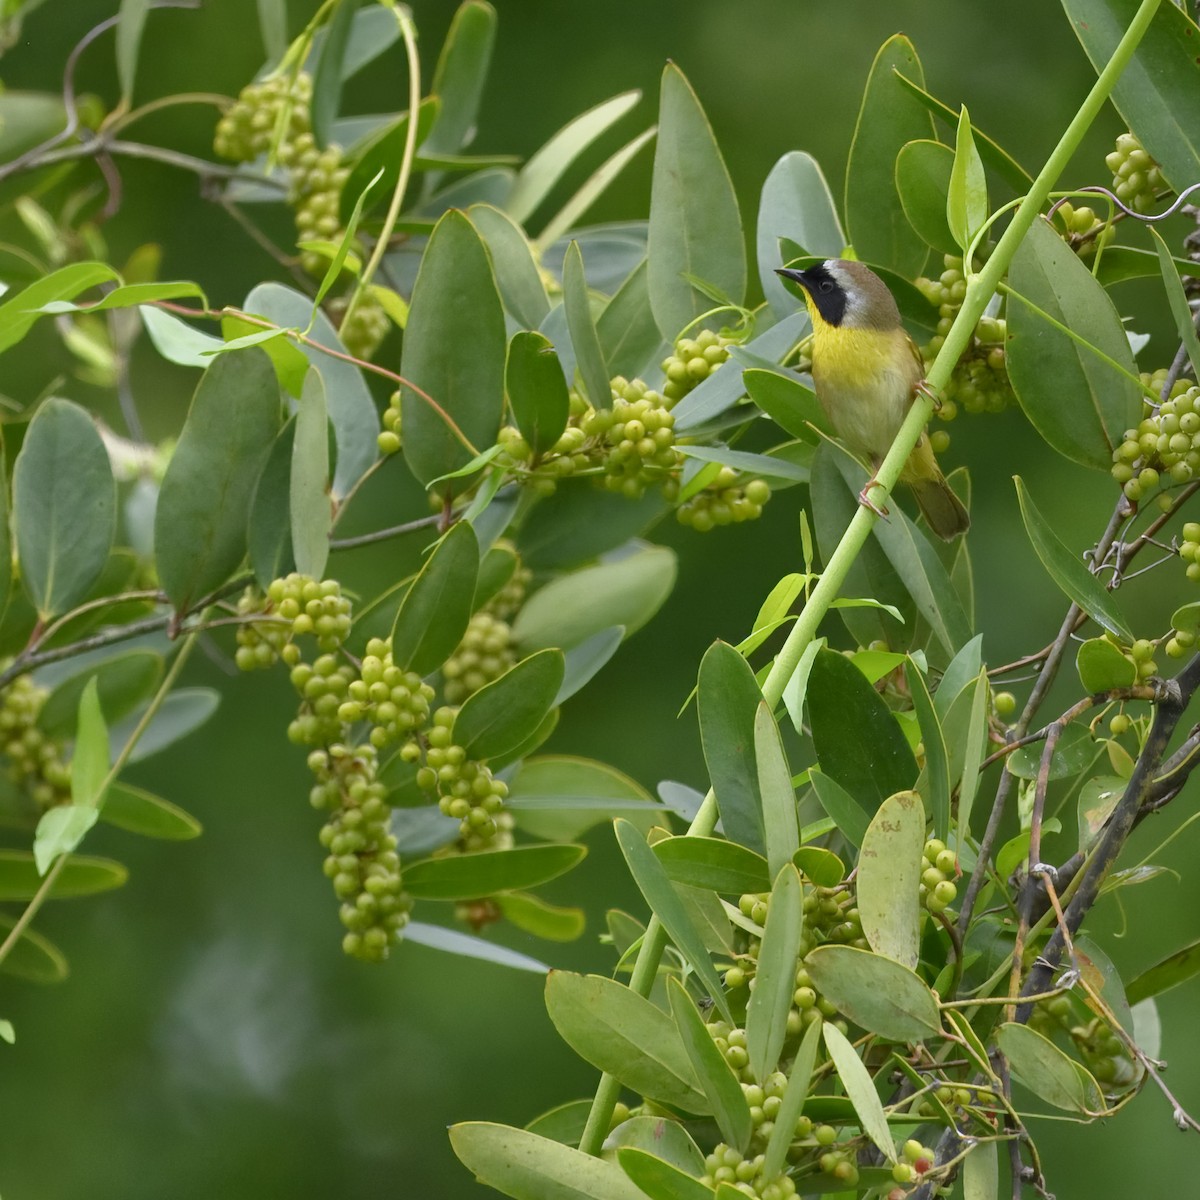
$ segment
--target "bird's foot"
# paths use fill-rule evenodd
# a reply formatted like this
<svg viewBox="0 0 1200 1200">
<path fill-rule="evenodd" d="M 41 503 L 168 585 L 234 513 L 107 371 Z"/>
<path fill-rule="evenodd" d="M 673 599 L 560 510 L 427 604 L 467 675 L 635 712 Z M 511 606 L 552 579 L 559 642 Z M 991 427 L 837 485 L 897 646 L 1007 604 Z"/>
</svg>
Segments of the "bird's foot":
<svg viewBox="0 0 1200 1200">
<path fill-rule="evenodd" d="M 914 393 L 921 395 L 932 402 L 935 412 L 940 410 L 942 406 L 942 402 L 940 396 L 929 384 L 927 380 L 921 379 L 914 387 Z"/>
<path fill-rule="evenodd" d="M 858 494 L 858 500 L 861 505 L 867 508 L 881 518 L 887 518 L 889 514 L 889 509 L 878 505 L 870 498 L 870 493 L 873 488 L 883 487 L 873 476 Z"/>
</svg>

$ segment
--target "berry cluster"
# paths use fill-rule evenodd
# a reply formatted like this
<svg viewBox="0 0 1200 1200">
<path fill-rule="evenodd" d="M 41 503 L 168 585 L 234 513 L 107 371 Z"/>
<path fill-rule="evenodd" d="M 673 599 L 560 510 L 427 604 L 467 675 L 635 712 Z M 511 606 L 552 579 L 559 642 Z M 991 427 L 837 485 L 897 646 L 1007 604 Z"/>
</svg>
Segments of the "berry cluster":
<svg viewBox="0 0 1200 1200">
<path fill-rule="evenodd" d="M 448 704 L 459 704 L 468 697 L 509 670 L 517 661 L 511 625 L 484 608 L 473 614 L 460 644 L 443 665 L 443 691 Z"/>
<path fill-rule="evenodd" d="M 338 916 L 346 929 L 342 947 L 347 954 L 371 961 L 382 961 L 408 919 L 409 902 L 401 890 L 400 861 L 389 825 L 391 809 L 386 801 L 386 788 L 377 778 L 377 753 L 372 744 L 350 747 L 339 743 L 311 752 L 307 761 L 317 780 L 310 793 L 312 807 L 333 812 L 318 836 L 327 853 L 323 868 L 341 904 Z"/>
<path fill-rule="evenodd" d="M 1115 236 L 1115 227 L 1111 222 L 1101 219 L 1092 208 L 1085 206 L 1076 207 L 1068 202 L 1064 202 L 1058 206 L 1057 213 L 1064 225 L 1068 243 L 1080 258 L 1087 258 L 1110 243 Z"/>
<path fill-rule="evenodd" d="M 62 744 L 45 734 L 37 725 L 37 719 L 50 692 L 26 675 L 20 675 L 11 681 L 0 696 L 0 751 L 7 760 L 7 773 L 13 783 L 26 789 L 36 805 L 43 809 L 69 802 L 71 795 L 70 765 L 64 758 Z"/>
<path fill-rule="evenodd" d="M 437 798 L 442 813 L 460 822 L 459 850 L 501 849 L 511 847 L 513 822 L 511 814 L 503 809 L 508 793 L 507 783 L 495 778 L 486 763 L 469 759 L 464 748 L 453 741 L 454 724 L 458 709 L 446 706 L 434 712 L 431 726 L 425 735 L 424 764 L 417 770 L 416 783 L 421 790 Z"/>
<path fill-rule="evenodd" d="M 382 419 L 383 430 L 378 436 L 378 446 L 381 453 L 385 455 L 391 455 L 400 451 L 402 445 L 401 432 L 401 395 L 399 389 L 390 396 L 388 405 L 383 414 Z"/>
<path fill-rule="evenodd" d="M 292 667 L 290 678 L 302 701 L 298 714 L 289 725 L 287 735 L 292 743 L 320 747 L 340 741 L 343 734 L 343 725 L 339 715 L 342 704 L 349 699 L 350 684 L 358 677 L 353 665 L 340 661 L 334 653 L 319 655 L 312 664 L 301 662 Z"/>
<path fill-rule="evenodd" d="M 1105 164 L 1113 174 L 1113 191 L 1126 207 L 1140 214 L 1149 212 L 1155 205 L 1161 193 L 1169 190 L 1158 165 L 1145 150 L 1137 136 L 1130 132 L 1119 135 L 1116 140 L 1116 148 L 1105 157 Z"/>
<path fill-rule="evenodd" d="M 725 1185 L 756 1200 L 787 1200 L 796 1195 L 795 1184 L 786 1171 L 769 1180 L 764 1174 L 764 1154 L 746 1157 L 735 1148 L 719 1142 L 705 1160 L 705 1173 L 700 1182 L 712 1189 Z"/>
<path fill-rule="evenodd" d="M 247 85 L 232 106 L 219 118 L 214 135 L 214 152 L 220 157 L 236 162 L 247 162 L 267 153 L 276 137 L 276 129 L 283 123 L 279 136 L 280 153 L 302 135 L 311 131 L 310 111 L 313 77 L 302 72 L 291 76 L 278 75 Z"/>
<path fill-rule="evenodd" d="M 985 316 L 978 322 L 971 344 L 960 359 L 940 399 L 939 418 L 947 422 L 955 419 L 960 406 L 969 413 L 1000 412 L 1016 401 L 1008 378 L 1004 346 L 1007 334 L 1006 323 L 1002 318 Z M 931 305 L 938 308 L 939 320 L 935 336 L 920 350 L 926 363 L 931 363 L 941 348 L 966 295 L 966 282 L 961 258 L 946 254 L 943 259 L 945 268 L 937 279 L 917 278 L 916 285 Z M 938 439 L 934 445 L 935 452 L 943 452 L 949 439 Z"/>
<path fill-rule="evenodd" d="M 638 499 L 650 485 L 659 484 L 667 495 L 677 487 L 680 456 L 674 445 L 674 421 L 670 402 L 637 379 L 630 381 L 618 375 L 612 381 L 612 408 L 595 410 L 584 418 L 582 425 L 585 434 L 601 443 L 604 448 L 604 486 L 631 499 Z"/>
<path fill-rule="evenodd" d="M 1110 1089 L 1124 1089 L 1137 1081 L 1137 1070 L 1123 1042 L 1102 1019 L 1088 1015 L 1089 1019 L 1084 1024 L 1077 1021 L 1077 1009 L 1068 996 L 1063 994 L 1035 1003 L 1028 1024 L 1048 1037 L 1058 1032 L 1064 1033 L 1070 1038 L 1091 1074 Z"/>
<path fill-rule="evenodd" d="M 1122 442 L 1113 453 L 1112 474 L 1131 503 L 1139 503 L 1165 484 L 1183 484 L 1195 477 L 1200 469 L 1200 387 L 1179 379 L 1173 386 L 1169 396 L 1155 411 L 1147 403 L 1142 419 L 1136 429 L 1126 430 Z M 1167 373 L 1159 370 L 1150 376 L 1142 376 L 1142 383 L 1153 391 L 1159 391 Z M 1164 496 L 1160 501 L 1164 509 L 1170 507 L 1170 499 Z"/>
<path fill-rule="evenodd" d="M 954 852 L 946 847 L 945 843 L 938 839 L 932 838 L 925 843 L 921 867 L 921 879 L 919 892 L 922 905 L 932 914 L 943 913 L 957 897 L 957 889 L 952 877 L 957 874 L 957 860 Z"/>
<path fill-rule="evenodd" d="M 501 620 L 510 620 L 516 613 L 524 602 L 532 576 L 532 571 L 518 560 L 512 574 L 506 582 L 491 598 L 485 606 L 486 610 Z M 512 542 L 507 539 L 499 539 L 495 544 L 495 549 L 506 549 L 516 553 L 516 549 Z"/>
<path fill-rule="evenodd" d="M 369 641 L 361 664 L 359 677 L 350 681 L 347 690 L 348 698 L 338 706 L 337 719 L 344 724 L 354 724 L 365 719 L 372 725 L 369 740 L 374 748 L 380 750 L 397 740 L 410 738 L 426 724 L 435 690 L 414 671 L 405 671 L 394 663 L 391 640 L 374 638 Z"/>
<path fill-rule="evenodd" d="M 349 302 L 348 296 L 335 299 L 328 304 L 329 314 L 338 330 L 338 336 L 348 353 L 357 358 L 368 361 L 372 359 L 391 327 L 391 320 L 382 305 L 369 287 L 364 290 L 347 321 L 345 317 Z"/>
<path fill-rule="evenodd" d="M 661 363 L 666 379 L 662 394 L 672 406 L 726 361 L 729 356 L 729 347 L 737 343 L 737 339 L 703 329 L 694 338 L 684 337 L 676 341 L 672 354 Z"/>
<path fill-rule="evenodd" d="M 698 532 L 707 532 L 716 527 L 757 519 L 771 496 L 770 485 L 764 479 L 751 479 L 741 484 L 733 468 L 722 466 L 714 478 L 705 488 L 691 496 L 677 507 L 676 516 L 680 523 Z"/>
<path fill-rule="evenodd" d="M 246 86 L 231 109 L 219 120 L 214 137 L 214 151 L 222 157 L 239 162 L 252 160 L 275 145 L 277 161 L 289 172 L 288 203 L 293 207 L 298 239 L 340 240 L 344 232 L 339 215 L 340 195 L 350 170 L 343 165 L 341 148 L 333 143 L 319 150 L 311 126 L 312 77 L 302 72 L 291 77 L 279 76 Z M 328 259 L 312 251 L 303 251 L 300 264 L 312 274 L 323 274 Z"/>
<path fill-rule="evenodd" d="M 298 665 L 302 656 L 300 645 L 294 639 L 303 636 L 313 636 L 318 649 L 325 652 L 337 651 L 352 628 L 351 601 L 342 594 L 340 582 L 332 579 L 319 581 L 293 571 L 288 576 L 272 581 L 264 594 L 251 586 L 238 602 L 238 613 L 243 616 L 260 615 L 262 619 L 248 621 L 238 626 L 235 662 L 241 670 L 268 668 L 280 657 L 290 666 Z"/>
</svg>

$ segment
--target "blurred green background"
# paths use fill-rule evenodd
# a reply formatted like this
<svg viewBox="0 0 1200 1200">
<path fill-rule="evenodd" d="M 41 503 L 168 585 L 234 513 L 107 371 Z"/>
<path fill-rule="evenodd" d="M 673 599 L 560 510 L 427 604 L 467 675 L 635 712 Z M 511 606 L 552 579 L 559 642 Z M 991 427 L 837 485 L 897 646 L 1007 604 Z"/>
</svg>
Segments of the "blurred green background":
<svg viewBox="0 0 1200 1200">
<path fill-rule="evenodd" d="M 293 698 L 282 676 L 236 677 L 220 654 L 195 657 L 189 680 L 221 687 L 226 701 L 208 729 L 130 774 L 202 818 L 206 835 L 192 844 L 149 844 L 101 827 L 88 846 L 129 863 L 130 884 L 105 898 L 52 905 L 38 923 L 69 955 L 73 978 L 55 990 L 0 983 L 0 1014 L 17 1025 L 16 1047 L 0 1046 L 0 1195 L 6 1200 L 299 1196 L 449 1198 L 482 1194 L 450 1153 L 444 1127 L 472 1117 L 521 1124 L 552 1105 L 591 1093 L 596 1074 L 559 1043 L 542 1009 L 541 979 L 405 946 L 381 969 L 343 959 L 334 904 L 322 873 L 303 757 L 283 737 Z M 759 187 L 774 161 L 793 148 L 815 153 L 838 195 L 863 83 L 878 44 L 900 29 L 916 41 L 930 87 L 1036 170 L 1094 78 L 1058 5 L 1016 0 L 1004 6 L 905 0 L 886 5 L 789 1 L 499 0 L 500 32 L 475 148 L 528 155 L 574 114 L 616 92 L 639 86 L 646 97 L 624 137 L 654 120 L 658 77 L 667 58 L 681 65 L 706 106 L 752 229 Z M 799 563 L 797 520 L 803 489 L 781 492 L 759 523 L 699 536 L 666 524 L 651 535 L 680 551 L 680 582 L 665 608 L 568 707 L 548 750 L 591 755 L 621 767 L 650 789 L 663 778 L 705 785 L 693 714 L 675 718 L 710 641 L 742 637 L 769 586 Z M 1019 413 L 958 420 L 948 463 L 969 465 L 975 482 L 973 554 L 987 661 L 1003 663 L 1050 641 L 1065 609 L 1023 538 L 1010 477 L 1020 472 L 1065 539 L 1082 549 L 1098 535 L 1112 503 L 1112 482 L 1062 461 L 1037 443 Z M 183 173 L 152 164 L 127 164 L 125 205 L 105 230 L 115 264 L 145 241 L 163 245 L 162 277 L 198 279 L 214 304 L 235 303 L 276 268 Z M 1151 1185 L 1158 1194 L 1188 1194 L 1196 1176 L 1196 1142 L 1175 1132 L 1167 1106 L 1152 1088 L 1105 1129 L 1044 1122 L 1036 1128 L 1058 1200 L 1120 1198 Z M 193 90 L 234 94 L 262 65 L 252 0 L 209 0 L 197 11 L 153 11 L 146 27 L 136 100 Z M 1090 925 L 1119 965 L 1134 972 L 1197 935 L 1200 881 L 1187 867 L 1198 840 L 1188 832 L 1156 859 L 1180 871 L 1102 902 Z M 547 890 L 551 899 L 588 907 L 589 930 L 578 944 L 552 947 L 501 929 L 496 937 L 559 966 L 608 972 L 612 954 L 596 942 L 607 906 L 643 911 L 603 828 L 582 868 Z M 70 46 L 117 7 L 116 0 L 46 0 L 0 65 L 7 88 L 57 89 Z M 1185 1106 L 1200 1110 L 1200 1044 L 1193 1037 L 1195 984 L 1161 1000 L 1170 1083 Z M 140 409 L 156 436 L 178 429 L 193 383 L 191 374 L 138 354 L 133 379 Z M 39 331 L 32 352 L 6 358 L 5 393 L 26 404 L 64 367 L 48 329 Z M 207 155 L 214 111 L 202 106 L 155 116 L 138 128 L 140 138 Z M 407 85 L 398 48 L 350 88 L 346 112 L 402 108 Z M 1184 587 L 1178 573 L 1127 589 L 1137 632 L 1158 635 Z M 588 219 L 643 217 L 649 196 L 650 151 L 644 153 Z M 1141 327 L 1155 336 L 1142 365 L 1164 365 L 1172 353 L 1165 301 L 1127 285 L 1117 302 L 1141 311 Z M 1123 126 L 1110 110 L 1089 139 L 1067 183 L 1108 182 L 1101 158 Z M 428 75 L 455 6 L 448 0 L 413 3 Z M 78 84 L 115 102 L 111 34 L 83 56 Z M 1129 862 L 1152 850 L 1193 806 L 1187 795 L 1136 834 Z M 393 484 L 374 488 L 356 517 L 361 529 L 387 524 L 398 507 Z M 70 381 L 59 391 L 107 411 L 108 399 Z M 292 2 L 292 33 L 317 8 Z M 360 565 L 343 555 L 330 569 L 353 578 Z"/>
</svg>

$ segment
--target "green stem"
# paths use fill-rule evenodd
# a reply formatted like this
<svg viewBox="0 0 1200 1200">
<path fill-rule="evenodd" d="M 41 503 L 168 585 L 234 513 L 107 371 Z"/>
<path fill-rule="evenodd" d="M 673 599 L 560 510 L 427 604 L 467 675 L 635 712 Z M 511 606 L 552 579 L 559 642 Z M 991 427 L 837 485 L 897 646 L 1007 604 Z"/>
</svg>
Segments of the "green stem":
<svg viewBox="0 0 1200 1200">
<path fill-rule="evenodd" d="M 995 293 L 1017 247 L 1033 223 L 1051 189 L 1101 109 L 1144 34 L 1161 0 L 1144 0 L 1112 56 L 1031 187 L 982 270 L 969 276 L 965 300 L 929 373 L 927 382 L 934 393 L 944 390 L 989 301 Z M 776 659 L 761 689 L 768 704 L 774 708 L 839 590 L 877 520 L 875 512 L 860 506 Z M 875 478 L 889 495 L 932 413 L 934 399 L 918 392 L 894 442 Z M 601 1076 L 579 1148 L 588 1154 L 599 1154 L 621 1085 L 607 1073 Z M 629 986 L 641 996 L 649 995 L 667 939 L 659 921 L 651 916 Z M 712 832 L 717 818 L 716 798 L 710 789 L 686 836 L 704 836 Z"/>
<path fill-rule="evenodd" d="M 416 154 L 421 96 L 419 56 L 416 45 L 416 31 L 406 8 L 398 6 L 393 10 L 399 23 L 406 49 L 409 75 L 409 117 L 403 154 L 397 180 L 387 214 L 370 259 L 359 277 L 341 322 L 341 329 L 347 326 L 383 257 L 400 214 Z"/>
</svg>

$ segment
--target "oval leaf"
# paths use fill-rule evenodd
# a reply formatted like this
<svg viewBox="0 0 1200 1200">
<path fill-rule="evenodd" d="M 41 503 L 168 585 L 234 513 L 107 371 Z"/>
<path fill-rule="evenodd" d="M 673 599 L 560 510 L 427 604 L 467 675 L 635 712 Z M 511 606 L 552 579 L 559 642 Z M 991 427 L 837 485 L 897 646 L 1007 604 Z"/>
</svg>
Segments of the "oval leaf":
<svg viewBox="0 0 1200 1200">
<path fill-rule="evenodd" d="M 402 351 L 401 374 L 412 386 L 401 386 L 403 453 L 418 481 L 427 484 L 466 465 L 475 455 L 495 442 L 502 415 L 506 341 L 503 310 L 486 250 L 477 232 L 463 213 L 453 209 L 440 218 L 427 243 L 414 287 Z"/>
<path fill-rule="evenodd" d="M 1013 1074 L 1035 1094 L 1055 1107 L 1069 1111 L 1087 1113 L 1103 1107 L 1098 1088 L 1093 1079 L 1089 1088 L 1084 1068 L 1045 1037 L 1025 1025 L 1010 1022 L 1001 1025 L 996 1034 L 996 1042 L 1007 1058 Z"/>
<path fill-rule="evenodd" d="M 747 1050 L 755 1078 L 762 1084 L 776 1068 L 787 1034 L 787 1023 L 796 987 L 797 953 L 803 930 L 803 890 L 799 874 L 790 863 L 781 869 L 772 889 L 765 930 L 759 953 L 754 986 L 747 1005 L 746 1022 Z"/>
<path fill-rule="evenodd" d="M 896 1152 L 879 1097 L 872 1079 L 853 1045 L 832 1023 L 824 1023 L 821 1027 L 827 1050 L 834 1063 L 839 1078 L 867 1135 L 889 1162 L 896 1162 Z"/>
<path fill-rule="evenodd" d="M 1076 664 L 1081 682 L 1089 693 L 1102 693 L 1112 689 L 1129 687 L 1136 683 L 1138 675 L 1136 665 L 1108 638 L 1093 638 L 1082 642 L 1077 650 Z"/>
<path fill-rule="evenodd" d="M 183 611 L 224 582 L 244 558 L 247 546 L 247 516 L 257 479 L 280 426 L 280 396 L 272 364 L 262 349 L 250 348 L 217 356 L 200 381 L 177 446 L 162 483 L 155 515 L 154 540 L 161 585 L 178 613 Z"/>
<path fill-rule="evenodd" d="M 553 705 L 563 678 L 564 660 L 561 650 L 547 650 L 538 652 L 519 662 L 504 674 L 470 696 L 463 704 L 454 721 L 454 738 L 471 759 L 484 760 L 501 755 L 519 745 L 535 732 Z"/>
<path fill-rule="evenodd" d="M 674 1024 L 666 1013 L 625 985 L 604 977 L 552 970 L 546 981 L 545 997 L 548 1015 L 560 1035 L 582 1058 L 640 1094 L 694 1112 L 708 1111 L 691 1062 Z"/>
<path fill-rule="evenodd" d="M 514 418 L 523 438 L 538 456 L 553 448 L 566 426 L 569 415 L 569 397 L 567 383 L 553 345 L 545 336 L 536 332 L 522 331 L 517 333 L 509 344 L 505 372 L 505 387 Z"/>
<path fill-rule="evenodd" d="M 33 929 L 26 929 L 0 964 L 1 972 L 35 983 L 59 983 L 67 977 L 69 970 L 66 958 L 56 946 Z M 4 941 L 15 925 L 15 918 L 0 913 L 0 942 Z"/>
<path fill-rule="evenodd" d="M 863 932 L 873 951 L 914 969 L 919 959 L 920 904 L 919 895 L 922 854 L 925 838 L 925 812 L 919 795 L 913 791 L 901 791 L 887 798 L 871 820 L 862 844 L 858 863 L 857 896 Z"/>
<path fill-rule="evenodd" d="M 510 784 L 509 806 L 516 814 L 520 828 L 536 837 L 557 841 L 573 840 L 597 823 L 641 810 L 634 823 L 647 832 L 659 810 L 649 794 L 632 779 L 609 765 L 584 758 L 565 756 L 546 756 L 525 760 Z"/>
<path fill-rule="evenodd" d="M 920 139 L 905 144 L 897 155 L 895 172 L 897 189 L 905 215 L 913 228 L 928 245 L 939 253 L 958 255 L 960 251 L 947 223 L 947 199 L 955 154 L 947 145 L 928 139 Z"/>
<path fill-rule="evenodd" d="M 143 789 L 119 782 L 109 786 L 99 818 L 106 823 L 142 836 L 171 840 L 186 840 L 199 836 L 202 831 L 201 823 L 183 809 Z"/>
<path fill-rule="evenodd" d="M 606 408 L 612 405 L 612 393 L 609 381 L 610 373 L 605 362 L 591 308 L 582 255 L 578 243 L 572 240 L 567 249 L 563 262 L 562 279 L 564 307 L 578 381 L 585 396 L 595 408 Z"/>
<path fill-rule="evenodd" d="M 109 859 L 75 855 L 68 859 L 58 874 L 50 894 L 51 898 L 64 898 L 96 894 L 123 885 L 128 877 L 128 870 L 121 864 Z M 0 850 L 0 901 L 28 901 L 36 894 L 42 882 L 32 853 L 18 850 Z"/>
<path fill-rule="evenodd" d="M 1008 336 L 1006 352 L 1010 380 L 1023 410 L 1048 444 L 1070 460 L 1108 472 L 1114 449 L 1121 444 L 1125 430 L 1137 424 L 1142 405 L 1136 365 L 1121 319 L 1110 297 L 1071 248 L 1046 220 L 1037 220 L 1017 249 L 1009 271 Z"/>
<path fill-rule="evenodd" d="M 734 305 L 743 303 L 746 285 L 746 268 L 743 232 L 734 188 L 706 116 L 683 73 L 673 63 L 665 68 L 661 84 L 659 121 L 650 204 L 648 251 L 648 280 L 650 303 L 656 324 L 665 339 L 672 343 L 693 320 L 713 307 L 713 300 L 690 281 L 694 278 L 728 298 Z"/>
<path fill-rule="evenodd" d="M 938 1035 L 941 1029 L 937 1003 L 931 991 L 914 972 L 890 958 L 848 946 L 824 945 L 807 954 L 804 964 L 820 991 L 852 1021 L 873 1033 L 898 1042 L 917 1042 Z"/>
<path fill-rule="evenodd" d="M 770 883 L 766 860 L 760 855 L 735 842 L 709 837 L 688 836 L 665 838 L 655 843 L 653 849 L 673 882 L 727 894 L 739 895 L 769 891 Z"/>
<path fill-rule="evenodd" d="M 329 537 L 333 514 L 330 495 L 328 418 L 325 389 L 321 373 L 311 366 L 306 374 L 296 418 L 291 460 L 289 500 L 291 542 L 296 570 L 315 579 L 323 579 L 329 551 Z"/>
<path fill-rule="evenodd" d="M 38 714 L 37 725 L 48 737 L 61 738 L 73 735 L 81 697 L 88 683 L 95 679 L 101 708 L 109 722 L 118 720 L 147 698 L 154 690 L 162 674 L 163 662 L 161 654 L 148 650 L 131 650 L 88 666 L 79 673 L 68 677 L 54 687 Z"/>
<path fill-rule="evenodd" d="M 107 452 L 92 417 L 75 403 L 52 397 L 38 409 L 27 429 L 13 469 L 13 522 L 21 578 L 27 592 L 44 621 L 65 611 L 83 599 L 102 572 L 109 556 L 116 527 L 116 490 Z"/>
<path fill-rule="evenodd" d="M 651 1153 L 634 1147 L 623 1148 L 617 1150 L 618 1162 L 629 1178 L 652 1200 L 712 1200 L 713 1192 L 698 1179 Z M 665 1122 L 669 1129 L 674 1123 Z"/>
<path fill-rule="evenodd" d="M 417 899 L 464 900 L 485 897 L 499 892 L 528 889 L 566 873 L 579 863 L 586 854 L 586 847 L 568 844 L 523 846 L 503 851 L 484 851 L 449 857 L 428 859 L 404 868 L 403 878 L 405 890 Z"/>
</svg>

